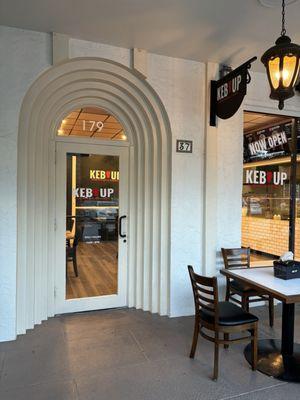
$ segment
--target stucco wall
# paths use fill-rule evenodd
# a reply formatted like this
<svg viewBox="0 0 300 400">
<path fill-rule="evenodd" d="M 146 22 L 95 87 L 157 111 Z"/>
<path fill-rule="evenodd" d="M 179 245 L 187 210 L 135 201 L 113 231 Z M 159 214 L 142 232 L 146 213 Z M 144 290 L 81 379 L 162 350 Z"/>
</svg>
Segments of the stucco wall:
<svg viewBox="0 0 300 400">
<path fill-rule="evenodd" d="M 36 78 L 38 74 L 50 65 L 51 59 L 51 39 L 50 35 L 0 26 L 0 75 L 1 79 L 0 90 L 0 190 L 0 312 L 0 341 L 15 338 L 16 290 L 16 228 L 17 176 L 17 140 L 19 113 L 23 98 L 29 86 Z"/>
</svg>

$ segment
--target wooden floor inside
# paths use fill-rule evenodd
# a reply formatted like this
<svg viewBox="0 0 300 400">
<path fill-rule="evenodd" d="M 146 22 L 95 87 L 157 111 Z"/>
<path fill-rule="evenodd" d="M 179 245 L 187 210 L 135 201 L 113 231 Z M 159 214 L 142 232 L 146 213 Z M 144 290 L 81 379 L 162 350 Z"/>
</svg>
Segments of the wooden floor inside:
<svg viewBox="0 0 300 400">
<path fill-rule="evenodd" d="M 100 243 L 91 244 L 80 242 L 77 248 L 77 253 L 78 277 L 75 276 L 72 260 L 67 263 L 66 296 L 67 299 L 80 298 L 115 294 L 117 293 L 118 271 L 118 261 L 117 257 L 118 241 L 104 241 Z"/>
</svg>

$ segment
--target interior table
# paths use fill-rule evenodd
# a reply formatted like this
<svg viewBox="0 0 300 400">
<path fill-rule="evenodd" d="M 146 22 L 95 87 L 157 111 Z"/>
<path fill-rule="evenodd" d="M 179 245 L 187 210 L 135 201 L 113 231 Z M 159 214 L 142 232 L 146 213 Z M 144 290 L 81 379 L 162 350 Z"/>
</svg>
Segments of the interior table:
<svg viewBox="0 0 300 400">
<path fill-rule="evenodd" d="M 283 280 L 275 277 L 273 267 L 257 267 L 253 268 L 248 268 L 229 270 L 224 268 L 220 272 L 224 275 L 257 290 L 270 295 L 282 302 L 282 333 L 281 340 L 271 339 L 259 340 L 258 349 L 258 370 L 268 375 L 283 381 L 300 382 L 300 344 L 294 343 L 295 303 L 300 302 L 300 279 Z M 248 362 L 251 363 L 251 349 L 250 345 L 245 348 L 244 354 Z"/>
</svg>

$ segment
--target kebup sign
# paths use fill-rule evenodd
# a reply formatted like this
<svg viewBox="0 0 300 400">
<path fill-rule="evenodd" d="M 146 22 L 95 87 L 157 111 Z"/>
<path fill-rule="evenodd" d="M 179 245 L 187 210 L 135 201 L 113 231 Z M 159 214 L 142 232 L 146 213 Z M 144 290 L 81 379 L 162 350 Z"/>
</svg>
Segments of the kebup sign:
<svg viewBox="0 0 300 400">
<path fill-rule="evenodd" d="M 89 176 L 91 180 L 108 181 L 118 181 L 119 179 L 119 171 L 101 170 L 90 169 L 89 174 Z"/>
<path fill-rule="evenodd" d="M 84 188 L 80 187 L 73 190 L 72 195 L 76 197 L 76 198 L 85 199 L 99 198 L 101 199 L 105 198 L 106 199 L 110 199 L 114 192 L 114 188 Z"/>
<path fill-rule="evenodd" d="M 228 74 L 224 77 L 217 81 L 211 81 L 211 99 L 210 126 L 216 126 L 216 118 L 217 116 L 222 119 L 227 119 L 233 116 L 239 108 L 246 94 L 247 86 L 251 79 L 248 71 L 251 67 L 251 63 L 258 58 L 254 57 Z"/>
<path fill-rule="evenodd" d="M 246 170 L 245 183 L 246 184 L 250 185 L 254 184 L 259 185 L 268 185 L 266 184 L 273 185 L 280 185 L 282 186 L 284 184 L 288 177 L 286 172 L 282 172 L 266 171 L 250 169 Z"/>
</svg>

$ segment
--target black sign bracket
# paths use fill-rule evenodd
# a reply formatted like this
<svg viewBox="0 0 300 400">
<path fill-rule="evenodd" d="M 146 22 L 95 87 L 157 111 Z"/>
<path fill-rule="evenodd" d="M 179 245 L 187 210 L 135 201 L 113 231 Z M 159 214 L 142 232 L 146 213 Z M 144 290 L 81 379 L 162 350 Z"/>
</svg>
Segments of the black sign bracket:
<svg viewBox="0 0 300 400">
<path fill-rule="evenodd" d="M 253 57 L 246 62 L 217 81 L 213 80 L 211 81 L 210 100 L 210 126 L 216 126 L 216 118 L 227 119 L 233 116 L 239 108 L 246 94 L 247 86 L 251 81 L 251 77 L 248 70 L 251 68 L 251 65 L 258 57 Z"/>
</svg>

